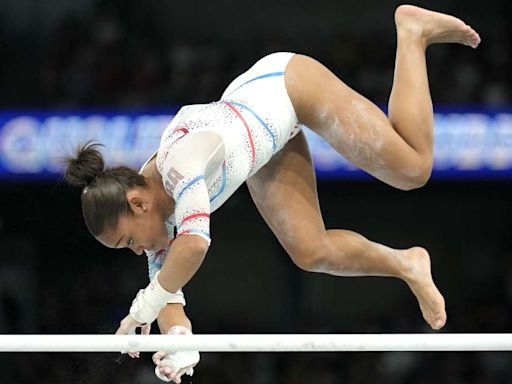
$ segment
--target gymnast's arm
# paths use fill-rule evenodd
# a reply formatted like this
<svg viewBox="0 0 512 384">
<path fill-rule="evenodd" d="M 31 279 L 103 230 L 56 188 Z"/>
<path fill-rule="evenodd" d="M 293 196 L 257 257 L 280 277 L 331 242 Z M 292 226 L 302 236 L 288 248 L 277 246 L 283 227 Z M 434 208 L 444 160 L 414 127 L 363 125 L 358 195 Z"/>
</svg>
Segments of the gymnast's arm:
<svg viewBox="0 0 512 384">
<path fill-rule="evenodd" d="M 157 319 L 159 328 L 162 334 L 167 334 L 170 328 L 174 326 L 182 326 L 192 331 L 192 325 L 185 312 L 182 304 L 174 303 L 172 304 L 167 304 L 160 312 Z"/>
<path fill-rule="evenodd" d="M 165 262 L 158 276 L 158 280 L 161 286 L 168 292 L 175 292 L 179 290 L 190 280 L 200 267 L 206 255 L 209 244 L 204 238 L 194 235 L 188 235 L 176 238 L 170 249 Z"/>
<path fill-rule="evenodd" d="M 224 159 L 224 144 L 222 138 L 214 132 L 204 131 L 193 134 L 180 140 L 180 144 L 172 145 L 165 158 L 159 160 L 164 164 L 160 167 L 165 191 L 175 199 L 175 210 L 174 214 L 177 227 L 177 234 L 168 251 L 162 266 L 146 289 L 140 290 L 130 308 L 130 315 L 123 319 L 116 334 L 126 334 L 134 327 L 153 322 L 157 318 L 161 308 L 170 303 L 185 303 L 181 289 L 192 277 L 199 268 L 203 261 L 210 244 L 210 203 L 208 191 L 204 176 L 221 165 Z"/>
<path fill-rule="evenodd" d="M 172 345 L 170 345 L 169 350 L 157 352 L 153 355 L 152 359 L 155 365 L 155 373 L 158 378 L 167 382 L 172 381 L 177 382 L 181 382 L 181 376 L 185 374 L 192 376 L 194 368 L 200 359 L 200 354 L 196 351 L 172 351 Z M 162 334 L 177 335 L 192 335 L 191 328 L 191 324 L 184 311 L 182 304 L 167 304 L 160 312 L 158 316 L 158 323 Z"/>
<path fill-rule="evenodd" d="M 203 261 L 210 245 L 210 204 L 208 190 L 204 177 L 210 169 L 219 167 L 224 159 L 224 144 L 222 139 L 218 134 L 206 131 L 187 135 L 177 144 L 171 148 L 166 159 L 163 159 L 162 176 L 165 188 L 175 201 L 175 213 L 177 228 L 177 235 L 170 248 L 165 261 L 157 277 L 162 288 L 169 292 L 175 292 L 182 288 L 192 277 L 199 268 Z"/>
</svg>

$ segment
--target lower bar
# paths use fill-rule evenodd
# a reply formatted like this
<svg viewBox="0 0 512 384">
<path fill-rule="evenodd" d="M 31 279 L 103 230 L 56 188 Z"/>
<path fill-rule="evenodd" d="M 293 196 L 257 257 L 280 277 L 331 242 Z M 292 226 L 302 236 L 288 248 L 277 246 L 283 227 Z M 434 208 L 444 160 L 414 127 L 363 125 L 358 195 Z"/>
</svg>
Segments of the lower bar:
<svg viewBox="0 0 512 384">
<path fill-rule="evenodd" d="M 512 334 L 440 334 L 226 334 L 182 336 L 176 335 L 130 335 L 126 336 L 100 335 L 0 335 L 0 352 L 99 352 L 142 351 L 153 352 L 163 350 L 195 350 L 203 352 L 286 352 L 381 351 L 512 351 Z"/>
</svg>

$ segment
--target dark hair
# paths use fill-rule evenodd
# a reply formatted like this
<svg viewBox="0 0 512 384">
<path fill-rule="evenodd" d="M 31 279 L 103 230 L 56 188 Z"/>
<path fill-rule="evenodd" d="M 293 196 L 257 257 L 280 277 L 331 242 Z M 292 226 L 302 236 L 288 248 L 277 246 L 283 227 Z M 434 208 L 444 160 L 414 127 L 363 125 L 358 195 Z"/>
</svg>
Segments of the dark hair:
<svg viewBox="0 0 512 384">
<path fill-rule="evenodd" d="M 120 166 L 112 168 L 106 168 L 102 155 L 99 149 L 103 145 L 90 141 L 76 149 L 75 156 L 65 158 L 66 169 L 64 175 L 67 182 L 72 185 L 83 188 L 81 198 L 83 215 L 87 226 L 91 234 L 96 237 L 108 229 L 116 229 L 120 215 L 132 214 L 126 195 L 129 190 L 136 186 L 147 187 L 144 177 L 134 170 L 125 166 Z"/>
</svg>

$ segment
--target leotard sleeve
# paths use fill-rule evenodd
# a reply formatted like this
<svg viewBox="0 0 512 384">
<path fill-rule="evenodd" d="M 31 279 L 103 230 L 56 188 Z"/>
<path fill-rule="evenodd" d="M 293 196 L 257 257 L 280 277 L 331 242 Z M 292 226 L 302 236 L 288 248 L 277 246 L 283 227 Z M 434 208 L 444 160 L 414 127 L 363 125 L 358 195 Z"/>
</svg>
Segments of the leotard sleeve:
<svg viewBox="0 0 512 384">
<path fill-rule="evenodd" d="M 175 215 L 177 231 L 176 237 L 184 235 L 196 235 L 202 237 L 210 244 L 210 200 L 205 177 L 211 170 L 221 166 L 224 156 L 224 144 L 222 139 L 217 133 L 209 131 L 200 131 L 181 135 L 157 154 L 157 165 L 162 175 L 163 184 L 167 194 L 175 200 Z"/>
</svg>

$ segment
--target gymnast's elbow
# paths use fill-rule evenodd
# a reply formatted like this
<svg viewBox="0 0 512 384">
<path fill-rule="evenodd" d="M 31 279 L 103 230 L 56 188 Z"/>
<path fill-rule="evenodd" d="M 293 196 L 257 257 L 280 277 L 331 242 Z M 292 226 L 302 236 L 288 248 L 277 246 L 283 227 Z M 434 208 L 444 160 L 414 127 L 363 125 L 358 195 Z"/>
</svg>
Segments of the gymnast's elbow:
<svg viewBox="0 0 512 384">
<path fill-rule="evenodd" d="M 175 241 L 177 246 L 179 243 L 180 254 L 189 259 L 194 260 L 202 260 L 205 256 L 209 248 L 210 240 L 205 238 L 204 236 L 192 234 L 188 234 L 177 237 L 179 238 Z"/>
</svg>

